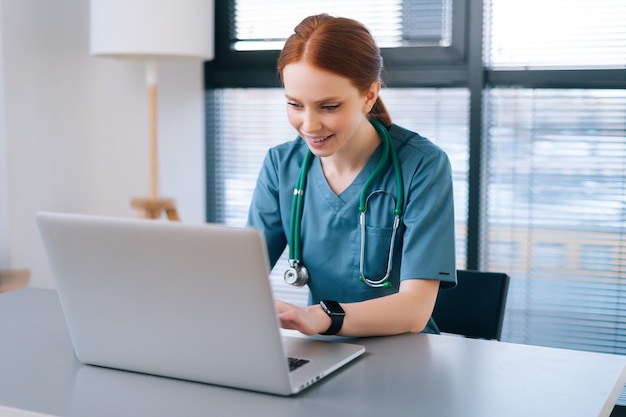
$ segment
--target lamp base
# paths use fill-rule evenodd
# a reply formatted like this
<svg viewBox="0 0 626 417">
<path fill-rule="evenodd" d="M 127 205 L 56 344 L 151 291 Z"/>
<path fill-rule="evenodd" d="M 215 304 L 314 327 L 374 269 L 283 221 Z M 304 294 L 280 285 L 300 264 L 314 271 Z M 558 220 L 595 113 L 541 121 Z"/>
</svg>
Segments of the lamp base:
<svg viewBox="0 0 626 417">
<path fill-rule="evenodd" d="M 30 278 L 30 270 L 24 269 L 16 269 L 12 270 L 0 270 L 0 293 L 25 287 L 28 285 Z"/>
<path fill-rule="evenodd" d="M 164 211 L 168 219 L 174 221 L 179 221 L 180 219 L 173 199 L 149 198 L 135 198 L 131 200 L 131 207 L 138 209 L 138 214 L 140 218 L 157 219 L 161 217 L 161 212 Z"/>
</svg>

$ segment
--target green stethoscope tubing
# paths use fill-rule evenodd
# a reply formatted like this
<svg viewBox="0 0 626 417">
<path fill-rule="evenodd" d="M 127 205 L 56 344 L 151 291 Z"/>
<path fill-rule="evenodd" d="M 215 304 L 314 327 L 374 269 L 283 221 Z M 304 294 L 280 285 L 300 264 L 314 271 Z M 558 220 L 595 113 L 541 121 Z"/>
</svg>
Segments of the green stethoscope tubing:
<svg viewBox="0 0 626 417">
<path fill-rule="evenodd" d="M 376 167 L 365 183 L 360 195 L 359 204 L 361 236 L 360 259 L 360 280 L 372 287 L 390 287 L 388 280 L 392 269 L 394 244 L 404 205 L 404 192 L 403 181 L 398 158 L 390 136 L 386 128 L 378 120 L 370 119 L 370 123 L 374 126 L 382 141 L 383 149 L 381 157 Z M 368 191 L 372 183 L 381 173 L 388 159 L 390 154 L 395 175 L 397 194 L 394 210 L 394 221 L 388 256 L 386 273 L 381 279 L 372 279 L 367 277 L 364 272 L 365 266 L 365 215 L 369 198 L 374 194 L 381 191 L 376 191 L 368 195 Z M 308 274 L 301 261 L 301 241 L 300 237 L 304 198 L 308 171 L 312 162 L 313 155 L 310 149 L 306 154 L 295 186 L 290 221 L 289 262 L 290 268 L 285 275 L 291 271 L 298 274 L 302 271 L 306 276 L 304 280 L 308 279 Z M 295 285 L 304 285 L 303 281 Z"/>
</svg>

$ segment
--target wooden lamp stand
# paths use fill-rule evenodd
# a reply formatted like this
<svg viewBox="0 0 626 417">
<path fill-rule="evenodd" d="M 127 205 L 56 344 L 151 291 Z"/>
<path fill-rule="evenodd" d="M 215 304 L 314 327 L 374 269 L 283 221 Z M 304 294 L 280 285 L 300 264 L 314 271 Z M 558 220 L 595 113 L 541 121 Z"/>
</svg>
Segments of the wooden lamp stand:
<svg viewBox="0 0 626 417">
<path fill-rule="evenodd" d="M 152 186 L 149 197 L 135 198 L 131 199 L 131 206 L 138 210 L 141 217 L 155 219 L 161 217 L 163 210 L 169 220 L 179 220 L 173 200 L 160 198 L 157 192 L 157 62 L 184 58 L 196 61 L 206 61 L 214 58 L 214 0 L 89 0 L 89 48 L 91 56 L 136 60 L 147 63 L 147 82 L 149 95 L 151 182 Z"/>
<path fill-rule="evenodd" d="M 147 78 L 149 101 L 149 135 L 150 139 L 149 143 L 150 153 L 150 173 L 151 189 L 149 198 L 135 198 L 131 199 L 131 206 L 137 209 L 140 218 L 157 219 L 161 216 L 163 210 L 169 220 L 180 221 L 177 211 L 174 200 L 161 198 L 158 197 L 158 165 L 157 142 L 157 63 L 153 61 L 147 63 Z"/>
<path fill-rule="evenodd" d="M 153 219 L 159 219 L 163 211 L 164 211 L 168 219 L 174 221 L 179 221 L 180 219 L 178 215 L 174 200 L 172 199 L 167 199 L 137 198 L 133 198 L 130 205 L 138 210 L 138 216 L 142 218 Z"/>
</svg>

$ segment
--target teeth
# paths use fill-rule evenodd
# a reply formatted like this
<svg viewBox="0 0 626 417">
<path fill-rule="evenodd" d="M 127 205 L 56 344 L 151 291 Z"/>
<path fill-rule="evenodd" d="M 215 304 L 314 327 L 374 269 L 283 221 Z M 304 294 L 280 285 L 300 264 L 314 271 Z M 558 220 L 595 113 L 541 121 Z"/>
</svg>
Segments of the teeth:
<svg viewBox="0 0 626 417">
<path fill-rule="evenodd" d="M 320 138 L 311 138 L 311 141 L 315 143 L 323 142 L 324 141 L 328 139 L 330 137 L 328 136 Z"/>
</svg>

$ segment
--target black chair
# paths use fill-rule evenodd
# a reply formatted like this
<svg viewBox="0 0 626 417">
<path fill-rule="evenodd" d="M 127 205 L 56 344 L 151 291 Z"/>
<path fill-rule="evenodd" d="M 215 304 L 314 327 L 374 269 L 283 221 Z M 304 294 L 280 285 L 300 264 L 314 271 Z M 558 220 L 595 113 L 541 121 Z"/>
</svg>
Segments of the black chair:
<svg viewBox="0 0 626 417">
<path fill-rule="evenodd" d="M 510 277 L 504 273 L 457 270 L 458 285 L 451 289 L 440 289 L 433 313 L 433 318 L 442 333 L 451 333 L 473 338 L 500 340 Z"/>
</svg>

